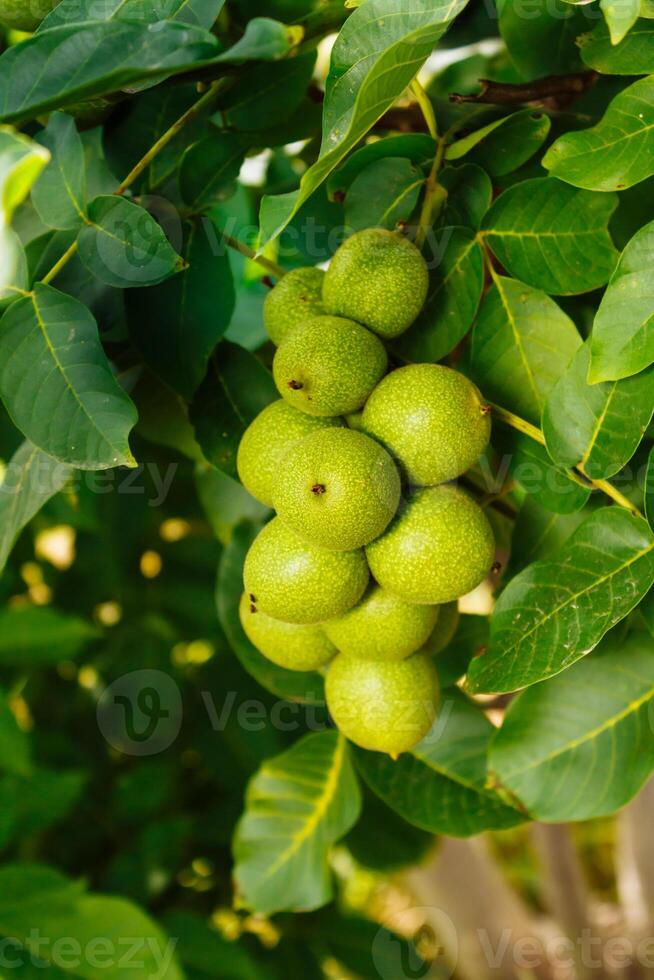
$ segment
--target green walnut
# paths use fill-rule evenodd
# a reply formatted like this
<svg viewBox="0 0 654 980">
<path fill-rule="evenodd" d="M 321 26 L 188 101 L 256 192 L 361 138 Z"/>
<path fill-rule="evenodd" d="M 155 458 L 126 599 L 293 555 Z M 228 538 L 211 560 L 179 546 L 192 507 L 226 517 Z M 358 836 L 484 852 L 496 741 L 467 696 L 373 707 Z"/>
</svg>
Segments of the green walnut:
<svg viewBox="0 0 654 980">
<path fill-rule="evenodd" d="M 440 609 L 445 607 L 410 604 L 373 583 L 359 603 L 342 616 L 326 623 L 324 629 L 328 637 L 341 653 L 367 660 L 382 661 L 402 660 L 421 648 L 429 638 L 437 624 Z"/>
<path fill-rule="evenodd" d="M 386 351 L 379 339 L 359 324 L 347 319 L 331 316 L 320 316 L 307 321 L 294 329 L 277 350 L 273 363 L 273 373 L 276 385 L 283 398 L 296 408 L 311 415 L 325 417 L 348 414 L 362 407 L 368 396 L 385 372 L 387 365 Z"/>
<path fill-rule="evenodd" d="M 368 229 L 354 234 L 342 244 L 333 257 L 324 279 L 323 302 L 327 313 L 356 320 L 384 338 L 396 337 L 405 331 L 417 317 L 427 297 L 429 279 L 427 266 L 419 250 L 402 234 L 381 229 Z"/>
<path fill-rule="evenodd" d="M 400 368 L 386 376 L 374 390 L 363 409 L 362 428 L 382 443 L 395 458 L 409 483 L 418 486 L 431 486 L 454 479 L 471 467 L 485 450 L 490 437 L 490 414 L 477 387 L 463 375 L 449 368 L 433 364 L 416 364 Z"/>
<path fill-rule="evenodd" d="M 432 661 L 419 653 L 401 661 L 377 662 L 339 654 L 329 666 L 325 686 L 327 707 L 335 723 L 347 738 L 364 749 L 383 752 L 395 757 L 413 748 L 427 735 L 436 717 L 439 699 L 438 679 Z"/>
<path fill-rule="evenodd" d="M 0 24 L 12 29 L 29 32 L 33 32 L 41 23 L 54 7 L 59 0 L 0 0 Z"/>
<path fill-rule="evenodd" d="M 336 655 L 337 651 L 322 629 L 316 626 L 286 623 L 272 618 L 261 610 L 252 602 L 247 594 L 243 592 L 239 608 L 240 620 L 247 637 L 259 651 L 263 655 L 278 666 L 295 671 L 306 671 L 317 670 L 326 664 Z"/>
<path fill-rule="evenodd" d="M 274 485 L 273 502 L 279 517 L 309 543 L 318 547 L 342 551 L 355 550 L 372 541 L 382 533 L 396 513 L 400 497 L 400 480 L 397 468 L 385 449 L 366 435 L 346 428 L 334 428 L 314 433 L 298 443 L 285 456 Z"/>
<path fill-rule="evenodd" d="M 283 461 L 288 452 L 308 436 L 319 431 L 343 426 L 342 420 L 337 418 L 317 418 L 297 410 L 282 399 L 267 405 L 248 427 L 242 437 L 237 453 L 237 471 L 242 484 L 257 499 L 271 507 L 273 503 L 273 487 Z"/>
<path fill-rule="evenodd" d="M 383 535 L 367 547 L 366 552 L 370 569 L 376 581 L 384 588 L 408 602 L 429 604 L 450 602 L 471 591 L 483 581 L 492 567 L 495 549 L 494 537 L 489 521 L 480 507 L 463 491 L 452 484 L 417 490 L 401 508 L 397 516 Z"/>
<path fill-rule="evenodd" d="M 370 577 L 363 550 L 344 552 L 327 551 L 310 546 L 278 518 L 274 518 L 261 531 L 251 546 L 244 564 L 244 586 L 249 599 L 256 607 L 275 619 L 290 623 L 316 624 L 341 615 L 357 602 L 365 590 Z"/>
<path fill-rule="evenodd" d="M 435 626 L 427 640 L 421 648 L 420 652 L 433 656 L 437 655 L 447 647 L 453 638 L 458 627 L 460 617 L 457 602 L 453 601 L 438 606 L 439 614 Z"/>
<path fill-rule="evenodd" d="M 294 328 L 308 319 L 324 313 L 322 293 L 325 272 L 312 266 L 293 270 L 284 275 L 266 297 L 263 308 L 264 325 L 269 336 L 273 343 L 278 346 Z"/>
</svg>

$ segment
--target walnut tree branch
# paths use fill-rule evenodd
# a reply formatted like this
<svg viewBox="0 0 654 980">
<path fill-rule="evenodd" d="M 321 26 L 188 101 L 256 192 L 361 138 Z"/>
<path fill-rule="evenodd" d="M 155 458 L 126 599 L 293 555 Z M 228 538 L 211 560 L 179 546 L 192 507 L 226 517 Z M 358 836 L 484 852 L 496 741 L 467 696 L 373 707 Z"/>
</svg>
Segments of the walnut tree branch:
<svg viewBox="0 0 654 980">
<path fill-rule="evenodd" d="M 529 103 L 547 103 L 560 108 L 566 106 L 593 86 L 599 77 L 597 72 L 590 70 L 584 72 L 547 76 L 530 82 L 517 84 L 498 82 L 487 79 L 480 79 L 481 92 L 472 95 L 450 94 L 450 101 L 457 103 L 474 103 L 514 105 Z"/>
</svg>

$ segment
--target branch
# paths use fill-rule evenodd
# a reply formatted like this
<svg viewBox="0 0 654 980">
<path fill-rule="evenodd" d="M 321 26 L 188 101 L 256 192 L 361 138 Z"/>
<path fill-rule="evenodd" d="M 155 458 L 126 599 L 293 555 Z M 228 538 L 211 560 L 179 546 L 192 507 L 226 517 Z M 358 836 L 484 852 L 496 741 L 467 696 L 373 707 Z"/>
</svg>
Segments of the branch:
<svg viewBox="0 0 654 980">
<path fill-rule="evenodd" d="M 563 75 L 552 75 L 526 83 L 517 84 L 496 82 L 488 79 L 480 79 L 481 91 L 475 95 L 450 94 L 450 101 L 456 103 L 476 103 L 508 105 L 518 105 L 526 103 L 542 103 L 551 102 L 554 107 L 561 108 L 566 106 L 593 86 L 599 77 L 597 72 L 590 70 L 588 71 Z"/>
</svg>

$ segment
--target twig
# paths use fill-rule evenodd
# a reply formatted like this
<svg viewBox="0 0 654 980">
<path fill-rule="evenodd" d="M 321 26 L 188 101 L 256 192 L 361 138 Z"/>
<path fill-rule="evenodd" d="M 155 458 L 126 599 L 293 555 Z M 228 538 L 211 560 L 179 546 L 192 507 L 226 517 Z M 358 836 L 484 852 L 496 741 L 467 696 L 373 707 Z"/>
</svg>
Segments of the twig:
<svg viewBox="0 0 654 980">
<path fill-rule="evenodd" d="M 210 104 L 227 83 L 226 79 L 219 79 L 212 83 L 204 94 L 176 120 L 136 164 L 113 192 L 117 196 L 122 196 L 153 160 L 188 123 Z M 227 245 L 256 262 L 279 278 L 285 274 L 283 269 L 264 257 L 259 256 L 246 245 L 223 233 L 223 237 Z M 77 241 L 74 241 L 46 274 L 42 277 L 41 282 L 46 285 L 51 282 L 77 252 Z"/>
<path fill-rule="evenodd" d="M 591 70 L 583 72 L 548 76 L 530 82 L 517 84 L 498 82 L 487 79 L 480 79 L 481 91 L 475 95 L 450 94 L 450 101 L 457 103 L 476 103 L 514 105 L 552 100 L 560 107 L 568 105 L 595 84 L 599 76 L 597 72 Z"/>
</svg>

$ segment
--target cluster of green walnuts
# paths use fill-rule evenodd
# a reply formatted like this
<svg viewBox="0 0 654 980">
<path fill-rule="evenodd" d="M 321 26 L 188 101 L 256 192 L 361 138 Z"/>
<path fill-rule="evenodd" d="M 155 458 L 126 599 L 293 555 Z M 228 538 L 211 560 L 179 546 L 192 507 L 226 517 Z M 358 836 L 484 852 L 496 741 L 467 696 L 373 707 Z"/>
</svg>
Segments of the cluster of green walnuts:
<svg viewBox="0 0 654 980">
<path fill-rule="evenodd" d="M 241 622 L 250 641 L 272 662 L 293 670 L 326 669 L 326 702 L 335 724 L 357 745 L 396 756 L 420 742 L 432 725 L 438 705 L 438 680 L 432 657 L 448 643 L 457 624 L 457 599 L 473 589 L 487 576 L 494 559 L 494 537 L 487 518 L 479 505 L 453 482 L 482 455 L 490 436 L 490 417 L 477 388 L 462 374 L 438 364 L 414 364 L 389 371 L 385 342 L 409 328 L 426 300 L 429 272 L 419 251 L 403 234 L 371 228 L 353 235 L 338 249 L 326 273 L 316 268 L 296 269 L 285 276 L 268 295 L 264 310 L 265 327 L 277 348 L 273 364 L 274 380 L 282 398 L 266 407 L 244 433 L 238 452 L 238 471 L 245 488 L 278 513 L 259 533 L 245 559 Z"/>
</svg>

